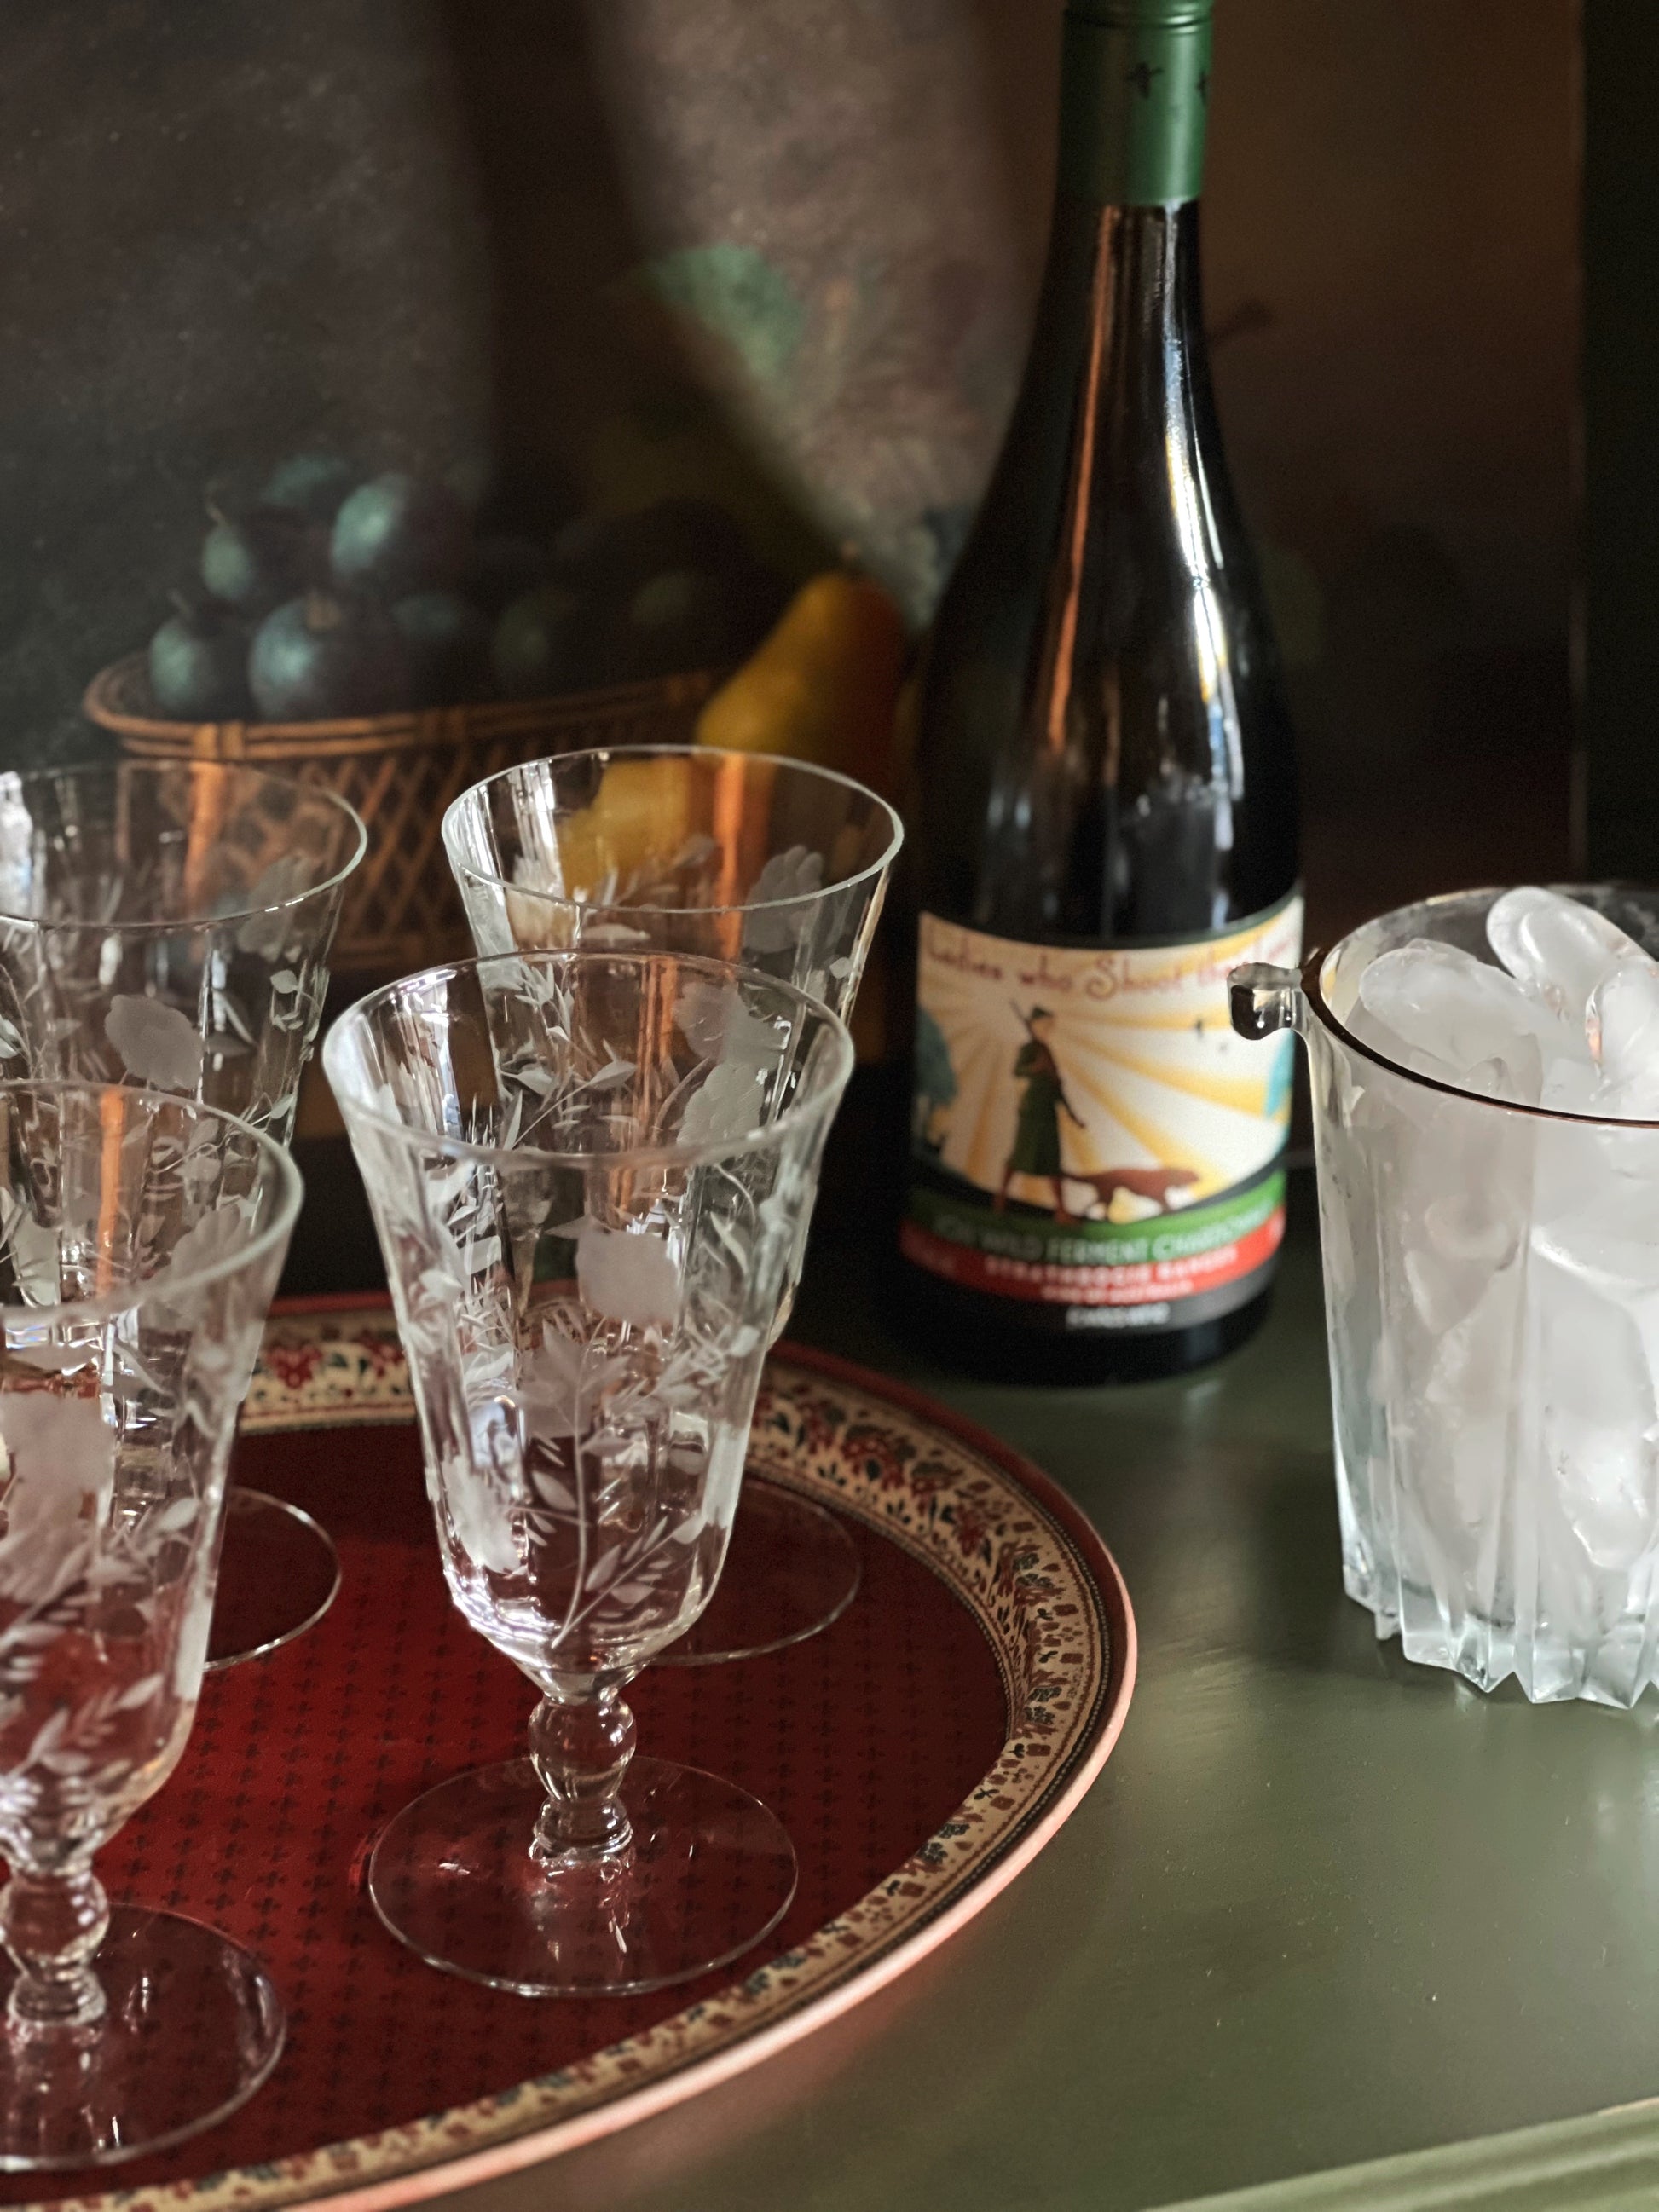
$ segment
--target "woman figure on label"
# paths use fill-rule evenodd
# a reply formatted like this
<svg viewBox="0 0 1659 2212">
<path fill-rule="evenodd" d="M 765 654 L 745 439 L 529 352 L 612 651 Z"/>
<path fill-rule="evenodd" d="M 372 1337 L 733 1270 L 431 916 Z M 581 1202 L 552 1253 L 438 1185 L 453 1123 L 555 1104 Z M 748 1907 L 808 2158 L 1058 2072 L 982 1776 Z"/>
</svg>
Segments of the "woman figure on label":
<svg viewBox="0 0 1659 2212">
<path fill-rule="evenodd" d="M 1085 1126 L 1067 1099 L 1050 1044 L 1054 1018 L 1051 1011 L 1038 1006 L 1020 1018 L 1029 1033 L 1013 1063 L 1012 1076 L 1024 1085 L 1012 1147 L 1008 1156 L 994 1206 L 998 1212 L 1006 1209 L 1010 1182 L 1018 1174 L 1050 1183 L 1054 1219 L 1061 1224 L 1073 1219 L 1064 1206 L 1059 1113 L 1063 1109 L 1079 1129 Z"/>
</svg>

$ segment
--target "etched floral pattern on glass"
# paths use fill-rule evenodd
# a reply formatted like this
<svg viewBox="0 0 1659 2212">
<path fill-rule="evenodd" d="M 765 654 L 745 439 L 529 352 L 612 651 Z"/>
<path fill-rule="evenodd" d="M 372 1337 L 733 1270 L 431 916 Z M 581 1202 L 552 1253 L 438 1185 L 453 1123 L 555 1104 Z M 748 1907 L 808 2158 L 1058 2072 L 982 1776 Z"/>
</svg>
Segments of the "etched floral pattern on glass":
<svg viewBox="0 0 1659 2212">
<path fill-rule="evenodd" d="M 213 2118 L 262 2079 L 205 2081 L 198 2120 L 179 2103 L 186 2088 L 158 2076 L 167 2035 L 135 2071 L 129 2020 L 103 1987 L 95 1955 L 111 1917 L 91 1856 L 169 1777 L 189 1737 L 206 1656 L 229 1448 L 299 1200 L 299 1177 L 283 1153 L 249 1127 L 192 1103 L 137 1088 L 0 1083 L 0 1840 L 12 1877 L 0 1898 L 0 1937 L 15 1966 L 0 2046 L 0 2166 L 57 2164 L 124 2155 Z M 150 1968 L 167 1963 L 166 1916 Z M 88 2032 L 90 2042 L 53 2041 L 56 2030 Z M 61 2072 L 67 2101 L 58 2109 L 49 2090 Z"/>
<path fill-rule="evenodd" d="M 445 842 L 478 951 L 574 946 L 671 950 L 728 959 L 796 985 L 850 1020 L 902 835 L 896 813 L 878 795 L 828 769 L 780 758 L 686 746 L 573 753 L 506 770 L 461 794 L 444 818 Z M 772 1649 L 819 1632 L 849 1604 L 859 1585 L 858 1553 L 830 1516 L 775 1486 L 736 1523 L 733 1540 L 764 1594 L 744 1620 L 723 1601 L 665 1655 L 667 1663 L 696 1665 Z M 721 1067 L 702 1092 L 692 1125 L 714 1130 L 742 1111 L 754 1078 L 736 1034 L 724 1043 Z M 782 1332 L 805 1258 L 804 1218 L 772 1331 Z"/>
<path fill-rule="evenodd" d="M 294 1127 L 301 1071 L 316 1039 L 328 983 L 327 960 L 347 878 L 361 859 L 365 833 L 352 810 L 331 794 L 231 764 L 115 765 L 0 775 L 0 1079 L 33 1075 L 137 1083 L 215 1103 L 286 1140 Z"/>
<path fill-rule="evenodd" d="M 629 1677 L 694 1622 L 714 1591 L 735 1512 L 759 1370 L 813 1193 L 823 1136 L 851 1062 L 847 1032 L 825 1007 L 756 973 L 700 959 L 586 951 L 487 959 L 393 985 L 343 1018 L 324 1054 L 372 1200 L 410 1366 L 440 1546 L 453 1597 L 469 1623 L 514 1660 L 544 1693 L 531 1733 L 538 1783 L 523 1841 L 549 1872 L 635 1845 L 626 1784 L 634 1725 L 618 1693 Z M 654 1979 L 700 1969 L 702 1956 Z"/>
<path fill-rule="evenodd" d="M 443 838 L 479 953 L 579 945 L 669 949 L 732 960 L 795 984 L 847 1018 L 861 979 L 902 830 L 894 810 L 872 791 L 826 769 L 771 757 L 684 746 L 574 752 L 507 769 L 463 793 L 445 815 Z"/>
</svg>

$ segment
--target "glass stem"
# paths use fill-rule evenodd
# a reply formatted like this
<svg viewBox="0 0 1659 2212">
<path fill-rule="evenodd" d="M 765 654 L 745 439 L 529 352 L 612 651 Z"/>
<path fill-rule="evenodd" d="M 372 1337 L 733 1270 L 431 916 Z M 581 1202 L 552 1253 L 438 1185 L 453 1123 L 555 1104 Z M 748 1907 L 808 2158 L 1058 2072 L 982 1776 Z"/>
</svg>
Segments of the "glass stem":
<svg viewBox="0 0 1659 2212">
<path fill-rule="evenodd" d="M 568 1695 L 550 1690 L 531 1717 L 530 1743 L 532 1763 L 547 1796 L 531 1846 L 531 1856 L 547 1872 L 593 1863 L 618 1855 L 631 1843 L 631 1828 L 617 1795 L 637 1740 L 635 1717 L 614 1685 L 589 1684 Z"/>
<path fill-rule="evenodd" d="M 28 2029 L 88 2025 L 103 2016 L 105 1995 L 89 1964 L 103 1939 L 109 1923 L 108 1900 L 88 1862 L 52 1872 L 15 1871 L 0 1895 L 0 1940 L 19 1969 L 7 2006 L 11 2024 Z"/>
</svg>

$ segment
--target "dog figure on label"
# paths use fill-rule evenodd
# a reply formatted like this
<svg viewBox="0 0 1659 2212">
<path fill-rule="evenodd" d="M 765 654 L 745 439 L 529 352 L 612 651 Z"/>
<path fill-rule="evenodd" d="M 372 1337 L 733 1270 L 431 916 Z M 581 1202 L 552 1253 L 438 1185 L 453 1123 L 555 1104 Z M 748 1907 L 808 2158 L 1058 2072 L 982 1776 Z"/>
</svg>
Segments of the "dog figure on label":
<svg viewBox="0 0 1659 2212">
<path fill-rule="evenodd" d="M 1162 1166 L 1152 1168 L 1127 1167 L 1086 1174 L 1072 1169 L 1064 1170 L 1064 1181 L 1087 1186 L 1095 1194 L 1085 1208 L 1085 1218 L 1093 1218 L 1096 1206 L 1108 1215 L 1113 1200 L 1120 1191 L 1135 1199 L 1152 1202 L 1161 1213 L 1172 1211 L 1171 1194 L 1187 1189 L 1199 1180 L 1196 1171 L 1188 1168 Z"/>
</svg>

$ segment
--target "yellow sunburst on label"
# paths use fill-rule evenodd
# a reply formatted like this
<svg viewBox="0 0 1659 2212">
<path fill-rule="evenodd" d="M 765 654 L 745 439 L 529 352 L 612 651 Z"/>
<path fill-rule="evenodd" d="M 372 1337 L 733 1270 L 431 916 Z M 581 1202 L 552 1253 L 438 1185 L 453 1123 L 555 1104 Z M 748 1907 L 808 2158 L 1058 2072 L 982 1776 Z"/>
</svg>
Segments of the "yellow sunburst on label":
<svg viewBox="0 0 1659 2212">
<path fill-rule="evenodd" d="M 1191 945 L 1079 950 L 1030 947 L 924 916 L 921 933 L 914 1137 L 918 1152 L 984 1193 L 1081 1217 L 1125 1220 L 1195 1202 L 1241 1182 L 1269 1164 L 1282 1149 L 1289 1112 L 1290 1037 L 1267 1047 L 1237 1039 L 1227 1018 L 1226 973 L 1243 960 L 1293 964 L 1300 953 L 1301 905 L 1296 899 L 1251 929 Z"/>
</svg>

